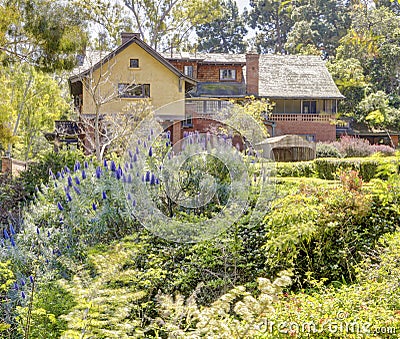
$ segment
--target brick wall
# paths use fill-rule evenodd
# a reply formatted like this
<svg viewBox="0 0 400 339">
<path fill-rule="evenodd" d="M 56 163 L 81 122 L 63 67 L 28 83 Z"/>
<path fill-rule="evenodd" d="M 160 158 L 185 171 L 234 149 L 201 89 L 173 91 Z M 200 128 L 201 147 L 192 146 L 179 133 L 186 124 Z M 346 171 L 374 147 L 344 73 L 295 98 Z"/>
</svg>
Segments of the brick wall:
<svg viewBox="0 0 400 339">
<path fill-rule="evenodd" d="M 331 124 L 328 122 L 321 122 L 299 121 L 277 121 L 275 129 L 275 136 L 278 136 L 287 134 L 304 135 L 306 134 L 311 135 L 315 135 L 315 141 L 336 141 L 336 126 Z M 271 128 L 269 126 L 269 132 L 271 136 Z"/>
<path fill-rule="evenodd" d="M 248 53 L 250 54 L 246 54 L 246 79 L 247 93 L 251 95 L 258 95 L 259 91 L 259 54 Z"/>
</svg>

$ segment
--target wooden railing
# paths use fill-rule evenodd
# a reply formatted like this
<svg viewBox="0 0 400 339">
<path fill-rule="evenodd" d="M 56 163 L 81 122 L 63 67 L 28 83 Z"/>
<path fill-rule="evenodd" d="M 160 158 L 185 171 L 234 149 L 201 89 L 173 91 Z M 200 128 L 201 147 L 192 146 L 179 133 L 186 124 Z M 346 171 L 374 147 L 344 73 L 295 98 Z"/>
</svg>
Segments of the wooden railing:
<svg viewBox="0 0 400 339">
<path fill-rule="evenodd" d="M 273 114 L 268 117 L 268 120 L 277 121 L 290 121 L 309 122 L 329 122 L 333 120 L 334 116 L 333 115 L 325 114 L 285 114 L 281 113 L 283 114 Z"/>
</svg>

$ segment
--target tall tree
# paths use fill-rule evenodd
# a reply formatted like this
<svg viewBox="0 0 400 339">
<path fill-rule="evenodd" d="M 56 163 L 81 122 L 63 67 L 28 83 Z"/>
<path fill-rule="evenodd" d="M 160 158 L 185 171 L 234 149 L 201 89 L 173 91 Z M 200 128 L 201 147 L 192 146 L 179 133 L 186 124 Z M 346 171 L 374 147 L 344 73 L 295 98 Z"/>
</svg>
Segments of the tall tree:
<svg viewBox="0 0 400 339">
<path fill-rule="evenodd" d="M 0 69 L 0 90 L 2 94 L 0 101 L 0 117 L 6 117 L 7 121 L 3 121 L 3 129 L 7 131 L 8 138 L 2 141 L 5 143 L 3 148 L 13 152 L 13 154 L 19 158 L 26 160 L 33 158 L 44 148 L 49 146 L 44 137 L 43 133 L 54 129 L 54 121 L 60 118 L 69 109 L 69 105 L 61 96 L 61 91 L 56 82 L 48 75 L 26 64 L 16 64 L 9 67 L 4 67 Z"/>
<path fill-rule="evenodd" d="M 258 52 L 267 53 L 278 53 L 285 54 L 286 52 L 285 45 L 289 31 L 293 25 L 293 21 L 291 17 L 292 7 L 291 1 L 273 0 L 250 0 L 250 6 L 253 8 L 247 13 L 246 11 L 245 15 L 249 24 L 256 32 L 255 42 Z"/>
<path fill-rule="evenodd" d="M 172 48 L 180 48 L 193 30 L 198 25 L 210 22 L 219 16 L 220 8 L 218 0 L 194 0 L 190 1 L 182 0 L 124 0 L 125 5 L 131 10 L 137 27 L 142 39 L 155 49 L 159 51 L 165 51 Z"/>
<path fill-rule="evenodd" d="M 198 50 L 206 52 L 235 53 L 244 53 L 246 50 L 246 42 L 244 41 L 244 37 L 247 33 L 247 31 L 243 17 L 239 15 L 238 7 L 235 1 L 231 0 L 228 0 L 221 2 L 221 16 L 212 21 L 212 22 L 200 25 L 196 28 L 196 33 L 198 37 Z"/>
</svg>

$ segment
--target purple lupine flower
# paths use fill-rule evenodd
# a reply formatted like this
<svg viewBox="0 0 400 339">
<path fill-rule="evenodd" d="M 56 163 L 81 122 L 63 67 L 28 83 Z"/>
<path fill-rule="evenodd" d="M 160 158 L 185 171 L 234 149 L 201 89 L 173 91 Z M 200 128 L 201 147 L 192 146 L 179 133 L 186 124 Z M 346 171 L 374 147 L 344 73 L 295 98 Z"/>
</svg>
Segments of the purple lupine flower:
<svg viewBox="0 0 400 339">
<path fill-rule="evenodd" d="M 183 134 L 183 138 L 186 138 L 188 136 L 188 132 L 184 131 Z"/>
<path fill-rule="evenodd" d="M 153 135 L 154 133 L 153 129 L 150 130 L 150 135 Z"/>
<path fill-rule="evenodd" d="M 151 148 L 150 146 L 148 155 L 149 155 L 151 158 L 153 154 L 152 147 Z"/>
<path fill-rule="evenodd" d="M 51 235 L 50 231 L 47 232 L 47 237 L 50 237 Z"/>
<path fill-rule="evenodd" d="M 74 178 L 77 185 L 80 185 L 80 181 L 78 177 L 76 177 Z"/>
<path fill-rule="evenodd" d="M 148 182 L 150 181 L 150 177 L 151 177 L 150 171 L 148 171 L 146 172 L 145 181 Z"/>
<path fill-rule="evenodd" d="M 133 165 L 134 164 L 130 163 L 129 168 L 132 169 L 133 169 Z"/>
<path fill-rule="evenodd" d="M 105 168 L 108 168 L 107 160 L 105 159 L 104 158 L 103 165 Z"/>
<path fill-rule="evenodd" d="M 145 175 L 142 175 L 142 182 L 145 182 Z"/>
<path fill-rule="evenodd" d="M 129 148 L 128 153 L 130 158 L 132 159 L 133 155 L 131 150 Z"/>
<path fill-rule="evenodd" d="M 96 176 L 99 180 L 101 176 L 101 169 L 102 168 L 98 167 L 96 169 Z"/>
<path fill-rule="evenodd" d="M 4 237 L 6 240 L 10 239 L 10 237 L 6 229 L 3 230 L 4 236 Z"/>
<path fill-rule="evenodd" d="M 50 167 L 49 172 L 49 176 L 54 177 L 54 175 Z"/>
<path fill-rule="evenodd" d="M 156 178 L 155 183 L 156 185 L 160 184 L 160 182 L 158 178 Z"/>
<path fill-rule="evenodd" d="M 132 183 L 132 177 L 130 173 L 128 176 L 127 182 L 129 183 Z"/>
<path fill-rule="evenodd" d="M 150 185 L 155 185 L 155 177 L 154 173 L 152 173 L 150 181 Z"/>
<path fill-rule="evenodd" d="M 85 170 L 82 170 L 82 178 L 83 180 L 87 178 L 87 174 L 86 174 Z"/>
<path fill-rule="evenodd" d="M 111 171 L 115 172 L 117 169 L 116 165 L 114 161 L 111 161 Z"/>
<path fill-rule="evenodd" d="M 105 191 L 103 191 L 102 194 L 102 199 L 105 200 L 107 199 L 107 196 Z"/>
<path fill-rule="evenodd" d="M 16 233 L 14 229 L 12 224 L 10 224 L 10 233 L 11 235 L 15 235 Z"/>
<path fill-rule="evenodd" d="M 64 217 L 60 217 L 59 220 L 60 224 L 63 224 L 64 223 L 63 218 Z"/>
<path fill-rule="evenodd" d="M 58 185 L 55 181 L 54 183 L 54 187 L 57 188 L 58 186 Z"/>
<path fill-rule="evenodd" d="M 69 192 L 68 193 L 67 191 L 66 196 L 68 202 L 72 201 L 72 198 Z"/>
<path fill-rule="evenodd" d="M 63 176 L 62 175 L 58 170 L 57 174 L 57 178 L 59 179 Z"/>
<path fill-rule="evenodd" d="M 31 283 L 33 284 L 34 283 L 34 279 L 32 275 L 30 275 L 29 278 Z"/>
<path fill-rule="evenodd" d="M 117 170 L 115 173 L 115 176 L 117 180 L 120 180 L 121 179 L 121 175 L 120 171 Z"/>
<path fill-rule="evenodd" d="M 84 168 L 87 169 L 88 167 L 88 162 L 86 161 L 84 161 Z"/>
<path fill-rule="evenodd" d="M 171 133 L 170 131 L 167 131 L 167 138 L 170 139 Z"/>
<path fill-rule="evenodd" d="M 65 171 L 66 173 L 70 173 L 70 169 L 66 166 L 65 167 Z"/>
<path fill-rule="evenodd" d="M 138 171 L 136 175 L 138 178 L 140 175 Z"/>
<path fill-rule="evenodd" d="M 14 248 L 16 245 L 14 240 L 12 236 L 10 238 L 11 244 Z"/>
<path fill-rule="evenodd" d="M 148 134 L 147 140 L 150 141 L 151 140 L 151 136 L 149 135 Z"/>
<path fill-rule="evenodd" d="M 21 277 L 20 282 L 21 286 L 25 286 L 25 284 L 26 284 L 24 279 L 22 278 Z"/>
<path fill-rule="evenodd" d="M 73 186 L 73 182 L 71 176 L 68 176 L 67 182 L 68 180 L 68 186 L 72 187 Z"/>
<path fill-rule="evenodd" d="M 137 162 L 138 158 L 137 159 L 137 154 L 135 153 L 133 157 L 133 161 L 136 162 Z"/>
<path fill-rule="evenodd" d="M 79 169 L 80 171 L 81 165 L 79 161 L 78 161 L 75 163 L 74 170 L 76 173 Z"/>
<path fill-rule="evenodd" d="M 97 207 L 95 203 L 92 203 L 92 208 L 95 212 L 97 209 Z"/>
<path fill-rule="evenodd" d="M 59 202 L 58 201 L 57 206 L 60 211 L 63 211 L 64 209 L 61 203 Z"/>
<path fill-rule="evenodd" d="M 123 173 L 122 178 L 123 183 L 126 183 L 127 181 L 126 175 L 124 174 Z"/>
<path fill-rule="evenodd" d="M 138 144 L 139 146 L 141 144 L 141 140 L 139 138 L 137 142 Z"/>
<path fill-rule="evenodd" d="M 74 189 L 77 194 L 80 195 L 81 193 L 80 189 L 76 186 L 73 186 Z"/>
<path fill-rule="evenodd" d="M 4 239 L 2 237 L 1 239 L 1 246 L 2 248 L 5 247 Z"/>
<path fill-rule="evenodd" d="M 132 202 L 132 206 L 135 207 L 136 205 L 136 200 L 133 200 Z"/>
<path fill-rule="evenodd" d="M 127 198 L 129 200 L 131 200 L 131 195 L 132 194 L 128 193 Z"/>
<path fill-rule="evenodd" d="M 136 147 L 136 152 L 134 153 L 139 154 L 139 152 L 140 152 L 138 147 Z"/>
<path fill-rule="evenodd" d="M 147 144 L 145 140 L 143 143 L 143 147 L 146 148 L 147 148 Z"/>
<path fill-rule="evenodd" d="M 15 281 L 13 286 L 15 290 L 18 290 L 19 288 L 17 281 L 16 283 Z"/>
<path fill-rule="evenodd" d="M 40 230 L 37 226 L 36 231 L 39 236 L 40 234 Z"/>
</svg>

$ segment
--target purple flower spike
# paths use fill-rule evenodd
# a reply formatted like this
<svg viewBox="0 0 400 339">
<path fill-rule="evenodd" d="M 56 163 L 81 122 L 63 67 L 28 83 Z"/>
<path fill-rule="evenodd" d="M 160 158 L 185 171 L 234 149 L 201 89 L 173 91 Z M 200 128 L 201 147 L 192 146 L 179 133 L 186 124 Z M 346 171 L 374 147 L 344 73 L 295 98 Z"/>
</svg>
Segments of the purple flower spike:
<svg viewBox="0 0 400 339">
<path fill-rule="evenodd" d="M 153 135 L 154 133 L 153 129 L 150 130 L 150 135 Z"/>
<path fill-rule="evenodd" d="M 141 140 L 139 138 L 138 140 L 138 145 L 142 144 L 141 143 Z"/>
<path fill-rule="evenodd" d="M 151 176 L 150 183 L 151 185 L 155 185 L 155 177 L 154 172 Z"/>
<path fill-rule="evenodd" d="M 14 248 L 16 246 L 15 242 L 13 238 L 14 237 L 10 237 L 11 244 Z"/>
<path fill-rule="evenodd" d="M 66 166 L 65 167 L 65 171 L 66 173 L 70 173 L 70 169 Z"/>
<path fill-rule="evenodd" d="M 49 169 L 49 176 L 54 177 L 54 175 L 51 169 Z"/>
<path fill-rule="evenodd" d="M 145 140 L 143 143 L 144 148 L 147 148 L 147 144 Z"/>
<path fill-rule="evenodd" d="M 138 158 L 137 159 L 137 154 L 135 153 L 133 157 L 133 161 L 136 162 L 137 162 Z"/>
<path fill-rule="evenodd" d="M 67 191 L 66 196 L 68 202 L 72 201 L 72 198 L 69 192 L 68 193 Z"/>
<path fill-rule="evenodd" d="M 131 200 L 131 195 L 132 194 L 128 193 L 127 198 L 129 200 Z"/>
<path fill-rule="evenodd" d="M 80 195 L 81 193 L 80 189 L 78 187 L 74 186 L 74 189 L 77 194 Z"/>
<path fill-rule="evenodd" d="M 132 202 L 132 206 L 135 207 L 136 205 L 136 200 L 133 200 Z"/>
<path fill-rule="evenodd" d="M 145 181 L 148 182 L 149 182 L 151 177 L 150 171 L 148 171 L 146 172 Z"/>
<path fill-rule="evenodd" d="M 142 182 L 145 182 L 145 175 L 143 175 L 142 178 Z"/>
<path fill-rule="evenodd" d="M 58 170 L 57 174 L 57 178 L 59 179 L 63 176 L 62 175 Z"/>
<path fill-rule="evenodd" d="M 78 177 L 75 177 L 75 181 L 77 185 L 80 185 L 80 181 Z"/>
<path fill-rule="evenodd" d="M 161 184 L 160 183 L 159 179 L 157 178 L 156 177 L 155 184 L 157 185 Z"/>
<path fill-rule="evenodd" d="M 106 158 L 103 162 L 103 165 L 106 169 L 108 166 Z"/>
<path fill-rule="evenodd" d="M 97 209 L 97 207 L 95 203 L 94 204 L 93 202 L 92 207 L 95 212 Z"/>
<path fill-rule="evenodd" d="M 132 183 L 132 177 L 130 173 L 128 176 L 127 182 L 129 183 Z"/>
<path fill-rule="evenodd" d="M 153 154 L 152 147 L 149 148 L 149 153 L 148 153 L 151 158 Z"/>
<path fill-rule="evenodd" d="M 39 236 L 40 234 L 40 229 L 37 227 L 36 231 Z"/>
<path fill-rule="evenodd" d="M 14 286 L 13 286 L 16 291 L 17 289 L 18 291 L 19 287 L 17 282 L 14 282 Z"/>
<path fill-rule="evenodd" d="M 10 238 L 10 237 L 6 229 L 4 229 L 3 234 L 4 232 L 4 236 L 6 240 Z"/>
<path fill-rule="evenodd" d="M 26 297 L 26 296 L 24 292 L 25 291 L 21 291 L 21 296 L 24 300 Z"/>
<path fill-rule="evenodd" d="M 25 280 L 21 278 L 20 280 L 21 286 L 25 286 L 26 282 L 25 284 Z"/>
<path fill-rule="evenodd" d="M 82 170 L 82 178 L 83 180 L 87 178 L 87 174 L 86 174 L 85 170 Z"/>
<path fill-rule="evenodd" d="M 34 279 L 32 275 L 30 275 L 29 278 L 31 283 L 33 284 L 34 283 Z"/>
<path fill-rule="evenodd" d="M 96 172 L 96 176 L 99 180 L 101 176 L 101 168 L 99 167 L 97 167 Z"/>
<path fill-rule="evenodd" d="M 47 232 L 47 237 L 50 237 L 51 235 L 50 231 Z"/>
<path fill-rule="evenodd" d="M 16 233 L 14 229 L 12 224 L 10 224 L 10 231 L 11 235 L 15 235 Z"/>
<path fill-rule="evenodd" d="M 140 148 L 136 147 L 136 154 L 139 154 L 139 149 Z"/>
<path fill-rule="evenodd" d="M 106 200 L 107 198 L 106 192 L 104 191 L 103 190 L 102 195 L 103 200 Z"/>
<path fill-rule="evenodd" d="M 58 201 L 57 206 L 60 211 L 63 211 L 64 209 L 61 203 L 59 202 Z"/>
<path fill-rule="evenodd" d="M 88 162 L 86 161 L 85 160 L 84 165 L 85 169 L 89 168 L 88 167 Z"/>
<path fill-rule="evenodd" d="M 67 180 L 68 180 L 68 186 L 72 187 L 73 186 L 73 182 L 71 176 L 69 176 Z"/>
<path fill-rule="evenodd" d="M 116 165 L 114 161 L 111 161 L 111 171 L 115 172 L 117 169 Z"/>
<path fill-rule="evenodd" d="M 131 150 L 129 148 L 128 153 L 130 158 L 132 159 L 133 155 Z"/>
<path fill-rule="evenodd" d="M 121 172 L 117 170 L 115 173 L 115 176 L 117 180 L 120 180 L 121 178 Z"/>
<path fill-rule="evenodd" d="M 147 140 L 150 141 L 151 140 L 151 136 L 149 135 L 148 134 Z"/>
</svg>

